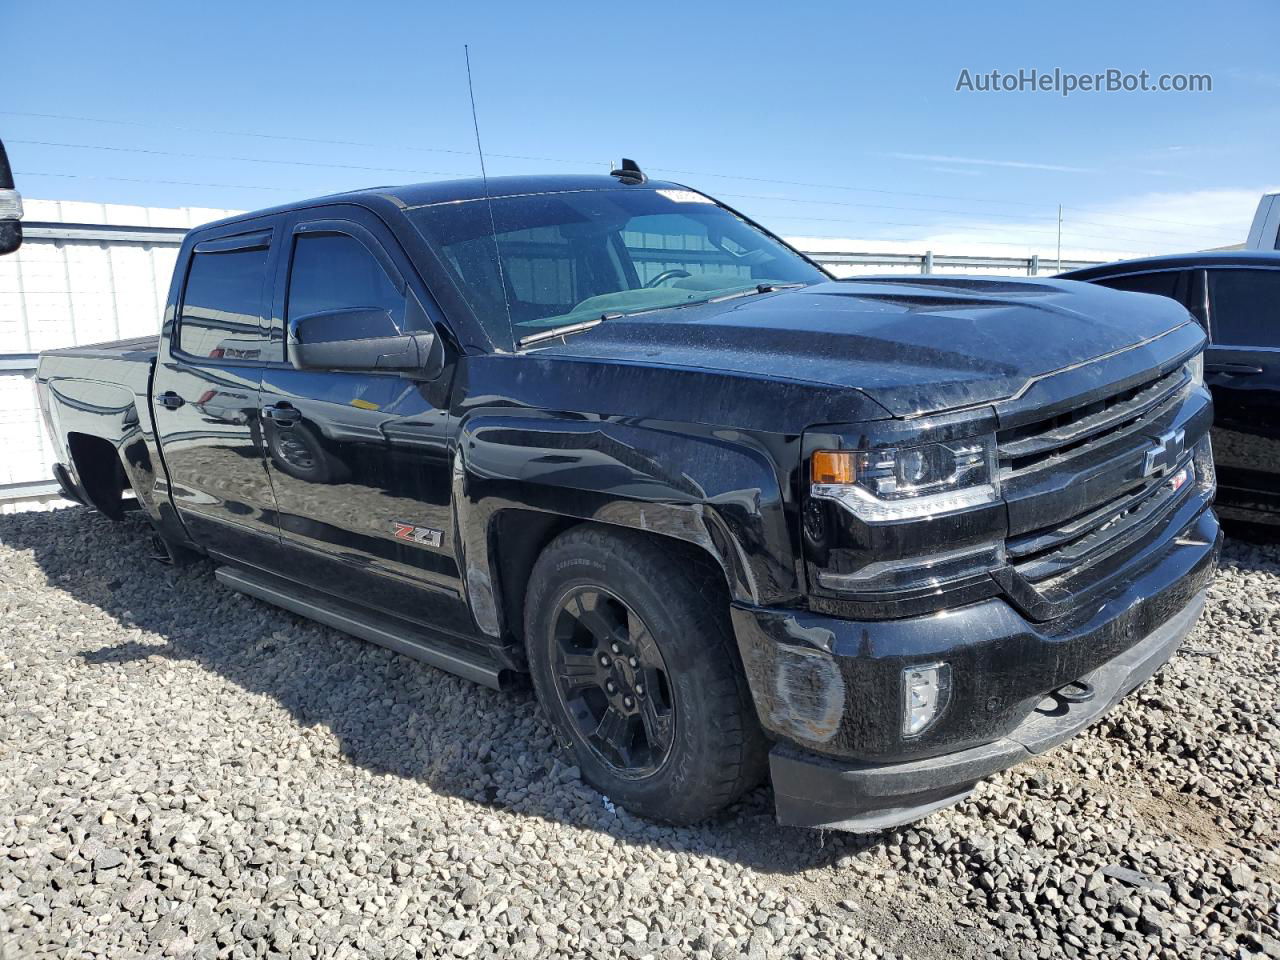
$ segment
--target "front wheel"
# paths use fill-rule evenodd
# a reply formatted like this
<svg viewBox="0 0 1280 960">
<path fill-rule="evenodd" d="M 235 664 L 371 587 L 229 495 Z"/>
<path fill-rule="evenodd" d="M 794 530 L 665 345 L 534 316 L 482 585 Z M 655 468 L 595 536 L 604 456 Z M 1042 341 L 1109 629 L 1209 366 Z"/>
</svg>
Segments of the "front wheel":
<svg viewBox="0 0 1280 960">
<path fill-rule="evenodd" d="M 635 814 L 676 823 L 693 823 L 716 813 L 761 779 L 766 751 L 735 652 L 723 587 L 698 565 L 642 535 L 580 526 L 561 535 L 540 555 L 530 578 L 526 602 L 526 641 L 533 680 L 539 700 L 564 741 L 570 744 L 586 781 Z"/>
</svg>

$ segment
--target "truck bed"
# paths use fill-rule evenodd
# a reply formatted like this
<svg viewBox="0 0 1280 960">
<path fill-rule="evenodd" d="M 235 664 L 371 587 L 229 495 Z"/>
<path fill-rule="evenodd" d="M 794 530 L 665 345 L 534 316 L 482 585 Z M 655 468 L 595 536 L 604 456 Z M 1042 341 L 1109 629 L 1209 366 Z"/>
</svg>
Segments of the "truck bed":
<svg viewBox="0 0 1280 960">
<path fill-rule="evenodd" d="M 102 384 L 112 384 L 126 389 L 131 396 L 146 397 L 152 366 L 158 354 L 159 335 L 45 351 L 40 356 L 38 367 L 38 379 L 41 383 L 52 385 L 62 381 L 84 381 Z"/>
<path fill-rule="evenodd" d="M 46 357 L 70 357 L 123 360 L 149 362 L 157 357 L 159 342 L 159 334 L 147 336 L 50 350 L 42 352 L 42 360 Z"/>
</svg>

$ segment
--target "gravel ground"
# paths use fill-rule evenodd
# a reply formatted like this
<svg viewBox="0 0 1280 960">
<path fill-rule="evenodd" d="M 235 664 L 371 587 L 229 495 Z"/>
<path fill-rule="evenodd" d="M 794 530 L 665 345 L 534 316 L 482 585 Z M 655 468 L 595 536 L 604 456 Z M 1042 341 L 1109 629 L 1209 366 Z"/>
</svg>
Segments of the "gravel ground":
<svg viewBox="0 0 1280 960">
<path fill-rule="evenodd" d="M 1090 732 L 1043 758 L 982 784 L 970 801 L 905 830 L 865 837 L 778 828 L 772 820 L 770 791 L 761 788 L 715 822 L 680 830 L 637 822 L 580 782 L 527 695 L 499 695 L 235 594 L 215 583 L 207 564 L 177 571 L 152 564 L 141 524 L 114 525 L 80 508 L 0 519 L 0 957 L 543 957 L 769 958 L 794 957 L 1280 957 L 1280 796 L 1275 682 L 1280 621 L 1280 549 L 1231 541 L 1204 620 L 1172 663 Z"/>
</svg>

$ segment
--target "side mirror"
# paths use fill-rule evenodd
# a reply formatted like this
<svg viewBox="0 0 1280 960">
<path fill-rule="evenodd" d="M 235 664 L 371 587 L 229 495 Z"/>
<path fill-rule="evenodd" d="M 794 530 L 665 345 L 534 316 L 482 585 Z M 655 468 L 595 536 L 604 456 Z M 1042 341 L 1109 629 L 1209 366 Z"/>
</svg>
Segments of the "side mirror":
<svg viewBox="0 0 1280 960">
<path fill-rule="evenodd" d="M 7 254 L 15 251 L 21 246 L 23 239 L 21 220 L 23 213 L 21 197 L 15 188 L 11 170 L 3 144 L 0 142 L 0 255 Z"/>
<path fill-rule="evenodd" d="M 295 368 L 343 371 L 398 371 L 433 380 L 443 368 L 443 345 L 433 331 L 426 330 L 405 334 L 398 333 L 389 313 L 373 308 L 353 308 L 343 310 L 322 312 L 297 318 L 291 325 L 290 360 Z"/>
</svg>

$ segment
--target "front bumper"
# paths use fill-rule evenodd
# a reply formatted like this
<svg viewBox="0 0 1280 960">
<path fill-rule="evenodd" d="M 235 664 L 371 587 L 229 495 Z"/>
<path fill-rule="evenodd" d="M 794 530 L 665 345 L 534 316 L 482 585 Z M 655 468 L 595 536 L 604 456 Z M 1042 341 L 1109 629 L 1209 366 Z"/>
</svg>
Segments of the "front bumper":
<svg viewBox="0 0 1280 960">
<path fill-rule="evenodd" d="M 1005 599 L 995 598 L 933 615 L 886 621 L 848 621 L 798 610 L 734 607 L 735 631 L 761 723 L 777 743 L 771 754 L 771 771 L 780 823 L 861 831 L 881 829 L 914 820 L 963 798 L 983 778 L 1064 741 L 1092 723 L 1169 659 L 1198 616 L 1220 552 L 1221 537 L 1215 515 L 1206 508 L 1130 575 L 1074 615 L 1044 625 L 1025 620 Z M 930 728 L 912 740 L 901 736 L 901 674 L 906 667 L 938 661 L 950 664 L 953 688 L 948 706 Z M 1053 692 L 1078 679 L 1093 686 L 1093 698 L 1079 704 L 1058 698 L 1046 709 Z"/>
</svg>

